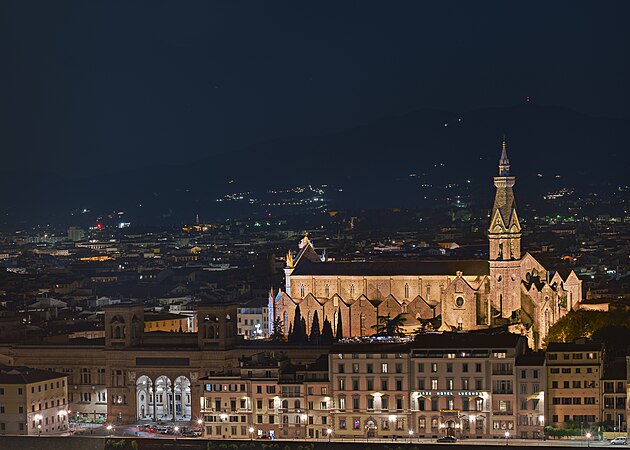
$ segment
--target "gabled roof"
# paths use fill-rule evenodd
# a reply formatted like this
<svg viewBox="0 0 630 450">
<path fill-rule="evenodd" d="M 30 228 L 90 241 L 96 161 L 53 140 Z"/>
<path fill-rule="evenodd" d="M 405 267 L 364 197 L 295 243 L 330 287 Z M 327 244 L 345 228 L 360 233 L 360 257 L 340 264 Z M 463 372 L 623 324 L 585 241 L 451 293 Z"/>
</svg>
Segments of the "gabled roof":
<svg viewBox="0 0 630 450">
<path fill-rule="evenodd" d="M 302 246 L 300 250 L 294 260 L 294 267 L 297 267 L 301 261 L 313 263 L 320 263 L 321 259 L 314 249 L 312 244 L 306 236 L 302 242 Z"/>
</svg>

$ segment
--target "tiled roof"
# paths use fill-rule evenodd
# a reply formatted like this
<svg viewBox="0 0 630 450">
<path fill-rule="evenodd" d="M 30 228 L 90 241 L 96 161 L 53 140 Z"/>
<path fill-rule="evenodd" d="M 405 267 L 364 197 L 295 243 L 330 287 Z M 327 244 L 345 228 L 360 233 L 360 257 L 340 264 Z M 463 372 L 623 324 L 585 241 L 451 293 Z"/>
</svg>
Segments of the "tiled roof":
<svg viewBox="0 0 630 450">
<path fill-rule="evenodd" d="M 0 366 L 0 385 L 5 384 L 27 384 L 62 378 L 67 376 L 65 374 L 30 368 L 22 366 Z"/>
<path fill-rule="evenodd" d="M 379 261 L 357 262 L 336 262 L 312 263 L 303 260 L 295 269 L 291 276 L 302 275 L 325 275 L 372 276 L 394 276 L 398 275 L 407 276 L 450 275 L 455 276 L 457 271 L 462 271 L 464 275 L 489 275 L 489 263 L 485 260 L 427 260 L 405 261 Z"/>
</svg>

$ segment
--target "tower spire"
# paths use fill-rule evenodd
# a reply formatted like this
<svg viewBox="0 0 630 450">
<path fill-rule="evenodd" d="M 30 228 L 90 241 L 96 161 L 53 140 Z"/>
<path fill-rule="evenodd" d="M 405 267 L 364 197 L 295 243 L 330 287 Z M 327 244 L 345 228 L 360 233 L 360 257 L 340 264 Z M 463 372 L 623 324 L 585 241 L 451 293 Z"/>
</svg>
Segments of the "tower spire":
<svg viewBox="0 0 630 450">
<path fill-rule="evenodd" d="M 520 238 L 521 230 L 519 221 L 516 212 L 516 208 L 513 187 L 515 183 L 515 178 L 509 174 L 510 165 L 507 153 L 505 136 L 502 142 L 502 151 L 499 163 L 499 175 L 493 178 L 496 190 L 489 231 L 491 260 L 505 260 L 520 259 Z"/>
<path fill-rule="evenodd" d="M 507 154 L 506 143 L 506 139 L 504 134 L 502 142 L 502 150 L 501 157 L 499 161 L 499 176 L 509 176 L 510 163 Z"/>
</svg>

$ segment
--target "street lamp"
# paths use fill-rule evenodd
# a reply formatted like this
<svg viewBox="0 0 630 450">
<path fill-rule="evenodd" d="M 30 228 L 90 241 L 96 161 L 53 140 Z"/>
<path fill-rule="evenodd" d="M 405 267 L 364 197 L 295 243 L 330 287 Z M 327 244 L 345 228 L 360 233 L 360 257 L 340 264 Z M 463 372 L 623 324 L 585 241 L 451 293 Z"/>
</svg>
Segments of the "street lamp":
<svg viewBox="0 0 630 450">
<path fill-rule="evenodd" d="M 177 441 L 177 437 L 179 432 L 179 426 L 175 426 L 174 429 L 175 437 L 175 441 Z"/>
<path fill-rule="evenodd" d="M 253 434 L 255 430 L 253 426 L 252 428 L 250 425 L 249 430 L 250 436 L 250 440 L 253 440 Z"/>
<path fill-rule="evenodd" d="M 508 442 L 510 435 L 509 431 L 506 431 L 505 434 L 506 442 L 506 446 L 510 445 L 509 444 L 509 440 Z"/>
<path fill-rule="evenodd" d="M 592 436 L 593 435 L 589 432 L 586 433 L 587 447 L 590 447 L 590 440 Z"/>
<path fill-rule="evenodd" d="M 107 432 L 108 430 L 108 435 L 110 435 L 111 436 L 113 428 L 113 425 L 109 424 L 106 426 Z"/>
<path fill-rule="evenodd" d="M 413 435 L 414 434 L 413 430 L 410 429 L 408 432 L 409 436 L 409 441 L 411 444 Z"/>
<path fill-rule="evenodd" d="M 330 428 L 329 427 L 326 431 L 328 436 L 329 441 L 330 443 L 332 433 L 332 429 Z"/>
<path fill-rule="evenodd" d="M 42 427 L 41 422 L 43 418 L 43 416 L 39 413 L 34 416 L 35 421 L 37 422 L 38 436 L 41 436 L 41 431 Z"/>
<path fill-rule="evenodd" d="M 68 411 L 64 410 L 60 410 L 58 413 L 59 416 L 62 417 L 61 421 L 65 423 L 63 423 L 63 427 L 65 430 L 66 426 L 65 422 L 67 415 L 68 417 Z"/>
</svg>

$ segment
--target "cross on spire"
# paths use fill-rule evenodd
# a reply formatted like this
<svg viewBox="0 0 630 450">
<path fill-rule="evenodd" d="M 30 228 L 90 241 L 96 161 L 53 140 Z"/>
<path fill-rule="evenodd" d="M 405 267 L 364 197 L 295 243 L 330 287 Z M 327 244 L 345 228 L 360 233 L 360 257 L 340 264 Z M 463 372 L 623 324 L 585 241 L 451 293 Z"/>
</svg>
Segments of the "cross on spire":
<svg viewBox="0 0 630 450">
<path fill-rule="evenodd" d="M 499 163 L 499 176 L 509 176 L 510 163 L 507 154 L 506 143 L 506 139 L 504 134 L 502 142 L 502 150 L 501 157 Z"/>
</svg>

